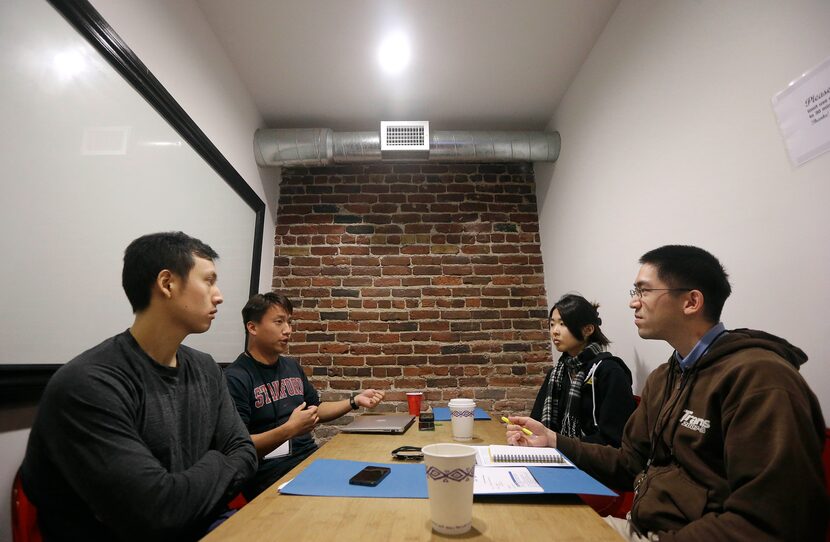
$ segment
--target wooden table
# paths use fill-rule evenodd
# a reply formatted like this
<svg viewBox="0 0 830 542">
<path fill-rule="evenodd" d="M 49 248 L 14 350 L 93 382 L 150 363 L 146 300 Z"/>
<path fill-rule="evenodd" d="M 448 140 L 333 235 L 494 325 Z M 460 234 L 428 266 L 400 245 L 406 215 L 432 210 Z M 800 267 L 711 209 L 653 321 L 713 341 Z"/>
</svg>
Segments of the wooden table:
<svg viewBox="0 0 830 542">
<path fill-rule="evenodd" d="M 352 541 L 371 542 L 439 540 L 526 541 L 542 540 L 595 541 L 620 541 L 620 537 L 589 507 L 575 496 L 549 495 L 515 496 L 475 496 L 473 508 L 473 528 L 466 535 L 447 536 L 432 532 L 428 499 L 321 497 L 282 495 L 277 492 L 277 486 L 295 476 L 316 459 L 323 458 L 392 463 L 391 450 L 403 445 L 423 446 L 439 442 L 452 442 L 449 422 L 439 422 L 435 431 L 418 431 L 417 421 L 403 435 L 338 434 L 274 485 L 248 504 L 203 540 L 208 541 L 230 541 L 337 542 Z M 475 421 L 474 438 L 469 445 L 505 444 L 504 426 L 496 421 Z"/>
</svg>

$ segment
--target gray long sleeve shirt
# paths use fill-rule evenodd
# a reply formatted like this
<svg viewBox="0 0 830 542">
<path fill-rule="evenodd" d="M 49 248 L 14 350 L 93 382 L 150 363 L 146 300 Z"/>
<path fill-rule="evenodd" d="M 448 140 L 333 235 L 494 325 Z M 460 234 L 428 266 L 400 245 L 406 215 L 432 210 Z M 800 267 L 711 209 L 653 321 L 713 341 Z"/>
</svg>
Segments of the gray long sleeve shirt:
<svg viewBox="0 0 830 542">
<path fill-rule="evenodd" d="M 38 510 L 38 521 L 46 540 L 183 540 L 197 538 L 247 478 L 257 470 L 256 450 L 231 400 L 220 368 L 210 356 L 182 345 L 177 352 L 177 368 L 168 368 L 153 362 L 127 330 L 75 358 L 56 373 L 44 392 L 30 437 L 22 469 L 23 487 Z"/>
</svg>

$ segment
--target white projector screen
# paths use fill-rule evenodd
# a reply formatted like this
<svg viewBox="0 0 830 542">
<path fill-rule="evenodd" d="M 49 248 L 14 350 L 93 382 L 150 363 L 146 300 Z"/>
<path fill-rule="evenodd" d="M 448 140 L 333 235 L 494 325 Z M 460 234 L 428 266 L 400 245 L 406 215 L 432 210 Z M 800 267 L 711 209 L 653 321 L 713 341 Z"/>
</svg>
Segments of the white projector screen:
<svg viewBox="0 0 830 542">
<path fill-rule="evenodd" d="M 211 329 L 184 342 L 213 355 L 218 362 L 233 360 L 243 348 L 244 334 L 238 313 L 257 284 L 265 205 L 150 73 L 88 4 L 76 1 L 4 0 L 0 5 L 0 72 L 5 74 L 0 91 L 0 116 L 5 136 L 0 152 L 3 191 L 0 197 L 0 360 L 2 387 L 8 387 L 16 375 L 9 368 L 65 363 L 81 352 L 130 326 L 133 316 L 120 282 L 123 251 L 131 240 L 146 233 L 179 230 L 205 241 L 218 252 L 219 285 L 225 300 Z"/>
</svg>

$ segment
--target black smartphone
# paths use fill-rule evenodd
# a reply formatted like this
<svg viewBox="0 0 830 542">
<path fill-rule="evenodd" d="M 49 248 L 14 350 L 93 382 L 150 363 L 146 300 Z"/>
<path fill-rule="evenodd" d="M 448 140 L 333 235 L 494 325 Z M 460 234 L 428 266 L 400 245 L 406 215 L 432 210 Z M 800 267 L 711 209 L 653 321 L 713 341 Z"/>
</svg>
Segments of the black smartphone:
<svg viewBox="0 0 830 542">
<path fill-rule="evenodd" d="M 373 466 L 367 466 L 351 478 L 350 478 L 349 483 L 353 485 L 371 486 L 373 487 L 378 485 L 391 471 L 391 469 L 387 467 Z"/>
</svg>

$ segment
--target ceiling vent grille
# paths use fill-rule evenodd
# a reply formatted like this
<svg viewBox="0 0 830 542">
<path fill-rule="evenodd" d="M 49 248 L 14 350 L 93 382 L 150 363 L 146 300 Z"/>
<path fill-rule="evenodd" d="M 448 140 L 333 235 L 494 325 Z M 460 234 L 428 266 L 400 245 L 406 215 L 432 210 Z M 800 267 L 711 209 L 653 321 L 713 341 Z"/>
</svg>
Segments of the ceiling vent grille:
<svg viewBox="0 0 830 542">
<path fill-rule="evenodd" d="M 429 121 L 381 121 L 380 133 L 381 135 L 381 151 L 429 151 Z"/>
</svg>

